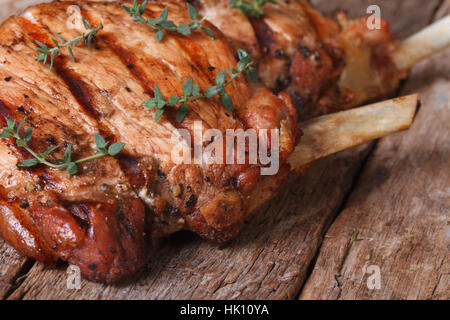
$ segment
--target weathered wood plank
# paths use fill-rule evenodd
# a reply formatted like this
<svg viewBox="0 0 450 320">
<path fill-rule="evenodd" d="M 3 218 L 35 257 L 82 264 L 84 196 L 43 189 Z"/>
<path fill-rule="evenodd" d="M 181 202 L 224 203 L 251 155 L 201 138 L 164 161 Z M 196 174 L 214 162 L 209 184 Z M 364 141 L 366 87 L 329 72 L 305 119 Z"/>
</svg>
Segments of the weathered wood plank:
<svg viewBox="0 0 450 320">
<path fill-rule="evenodd" d="M 450 277 L 449 249 L 450 233 L 449 224 L 450 216 L 450 49 L 414 67 L 404 93 L 420 90 L 422 107 L 412 128 L 408 131 L 385 138 L 379 142 L 345 208 L 327 233 L 314 269 L 301 294 L 300 299 L 450 299 L 449 281 Z M 371 290 L 366 285 L 370 275 L 364 271 L 370 264 L 380 267 L 381 289 Z M 351 237 L 355 230 L 359 230 L 358 240 L 351 245 Z M 450 12 L 449 0 L 440 15 Z M 364 261 L 372 252 L 371 261 Z"/>
<path fill-rule="evenodd" d="M 29 262 L 27 258 L 21 255 L 11 247 L 2 240 L 0 238 L 0 299 L 5 298 L 13 288 L 18 277 L 23 269 Z"/>
<path fill-rule="evenodd" d="M 187 234 L 176 235 L 167 241 L 157 253 L 147 267 L 134 278 L 120 285 L 106 286 L 83 281 L 81 290 L 69 290 L 66 286 L 67 276 L 63 268 L 58 269 L 46 267 L 39 263 L 35 264 L 22 284 L 9 298 L 40 299 L 141 299 L 224 298 L 295 298 L 308 275 L 308 267 L 316 254 L 329 224 L 336 214 L 351 185 L 360 165 L 370 150 L 372 143 L 320 161 L 315 167 L 299 178 L 294 178 L 288 182 L 280 196 L 270 204 L 257 216 L 251 219 L 240 237 L 227 246 L 219 248 Z M 361 5 L 359 0 L 338 1 L 342 8 L 356 8 L 355 3 Z M 429 21 L 434 7 L 420 9 L 425 18 L 420 21 Z M 355 11 L 360 15 L 365 12 L 366 4 Z M 330 1 L 320 1 L 323 6 Z"/>
<path fill-rule="evenodd" d="M 243 231 L 241 236 L 229 245 L 221 248 L 188 235 L 178 235 L 165 243 L 138 277 L 121 286 L 106 286 L 83 281 L 81 291 L 67 290 L 65 273 L 55 269 L 45 268 L 40 264 L 36 264 L 23 284 L 10 298 L 14 299 L 21 296 L 26 292 L 24 299 L 140 299 L 265 298 L 294 298 L 305 279 L 309 263 L 315 255 L 327 226 L 341 204 L 343 198 L 349 189 L 358 166 L 369 150 L 367 146 L 322 161 L 305 175 L 298 179 L 292 179 L 285 187 L 280 196 L 267 207 L 262 214 L 254 217 Z"/>
</svg>

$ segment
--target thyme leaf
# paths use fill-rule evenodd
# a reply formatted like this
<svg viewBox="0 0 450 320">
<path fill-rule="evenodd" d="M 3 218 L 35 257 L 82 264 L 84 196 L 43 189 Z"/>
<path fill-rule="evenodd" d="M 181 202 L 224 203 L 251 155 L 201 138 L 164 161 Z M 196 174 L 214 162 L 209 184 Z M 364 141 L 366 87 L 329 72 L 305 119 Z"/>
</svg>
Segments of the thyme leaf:
<svg viewBox="0 0 450 320">
<path fill-rule="evenodd" d="M 363 260 L 364 263 L 369 262 L 371 259 L 372 261 L 373 254 L 373 250 L 374 252 L 373 248 L 371 248 L 368 255 L 366 259 Z"/>
<path fill-rule="evenodd" d="M 72 145 L 70 144 L 65 148 L 64 159 L 58 159 L 51 162 L 45 159 L 59 147 L 55 146 L 42 153 L 35 152 L 29 145 L 29 143 L 32 138 L 32 130 L 30 126 L 24 135 L 21 135 L 20 132 L 26 120 L 26 116 L 16 128 L 16 120 L 12 121 L 6 118 L 7 126 L 2 128 L 2 133 L 0 134 L 0 138 L 14 138 L 17 146 L 23 148 L 30 153 L 34 157 L 18 163 L 17 166 L 22 167 L 32 167 L 39 164 L 43 164 L 49 167 L 60 170 L 66 170 L 70 176 L 78 173 L 78 164 L 107 156 L 116 156 L 124 149 L 125 144 L 121 142 L 109 145 L 101 135 L 97 134 L 95 138 L 97 148 L 97 152 L 93 155 L 85 158 L 74 161 L 72 159 Z"/>
<path fill-rule="evenodd" d="M 350 240 L 350 245 L 351 247 L 354 243 L 354 242 L 358 240 L 359 230 L 355 229 Z"/>
<path fill-rule="evenodd" d="M 254 82 L 258 82 L 258 77 L 250 57 L 244 50 L 240 49 L 238 51 L 238 56 L 239 60 L 236 68 L 223 70 L 218 73 L 216 77 L 216 85 L 209 87 L 203 92 L 201 92 L 200 88 L 194 81 L 192 77 L 186 80 L 182 87 L 182 91 L 183 95 L 179 96 L 171 96 L 168 100 L 164 97 L 157 83 L 155 83 L 154 90 L 154 97 L 144 102 L 143 107 L 150 109 L 156 109 L 155 117 L 155 121 L 159 120 L 163 114 L 166 106 L 174 107 L 178 105 L 177 112 L 177 120 L 180 124 L 184 119 L 188 111 L 188 102 L 194 101 L 200 99 L 207 99 L 219 95 L 223 104 L 228 110 L 233 111 L 234 107 L 231 97 L 226 91 L 226 88 L 232 83 L 234 79 L 239 78 L 244 73 Z M 229 78 L 227 82 L 227 74 Z"/>
<path fill-rule="evenodd" d="M 121 6 L 129 15 L 133 17 L 133 21 L 151 26 L 153 31 L 156 32 L 155 36 L 157 41 L 160 42 L 164 39 L 165 31 L 176 32 L 185 36 L 189 35 L 195 30 L 199 29 L 212 38 L 215 39 L 214 32 L 209 28 L 202 25 L 205 19 L 205 16 L 199 20 L 199 16 L 197 11 L 190 3 L 186 3 L 189 17 L 192 20 L 187 24 L 176 25 L 173 21 L 167 19 L 169 13 L 167 7 L 163 9 L 158 18 L 145 19 L 143 16 L 148 1 L 144 0 L 140 5 L 137 0 L 134 0 L 133 6 L 129 7 L 124 5 Z"/>
<path fill-rule="evenodd" d="M 50 71 L 52 70 L 54 62 L 54 57 L 58 55 L 62 49 L 67 48 L 70 56 L 73 61 L 76 61 L 73 52 L 73 47 L 77 46 L 81 41 L 87 44 L 89 49 L 93 40 L 99 31 L 103 29 L 103 25 L 101 22 L 99 26 L 91 27 L 88 21 L 84 18 L 82 18 L 85 29 L 88 31 L 70 40 L 66 40 L 64 37 L 57 33 L 55 33 L 58 39 L 53 39 L 52 40 L 54 47 L 51 48 L 47 45 L 41 42 L 36 40 L 35 42 L 39 47 L 35 49 L 41 54 L 37 57 L 37 61 L 43 62 L 45 65 L 50 57 Z M 58 38 L 59 39 L 63 43 L 59 43 Z"/>
<path fill-rule="evenodd" d="M 230 8 L 239 10 L 244 14 L 249 17 L 254 18 L 259 18 L 265 15 L 265 13 L 261 7 L 265 5 L 267 2 L 275 4 L 277 4 L 278 3 L 274 0 L 230 0 Z"/>
</svg>

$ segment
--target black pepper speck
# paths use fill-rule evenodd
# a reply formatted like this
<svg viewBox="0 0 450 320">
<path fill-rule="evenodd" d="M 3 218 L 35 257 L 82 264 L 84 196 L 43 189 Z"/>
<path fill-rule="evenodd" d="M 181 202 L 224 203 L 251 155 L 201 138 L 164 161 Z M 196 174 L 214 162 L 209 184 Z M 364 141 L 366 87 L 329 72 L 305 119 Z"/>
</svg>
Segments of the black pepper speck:
<svg viewBox="0 0 450 320">
<path fill-rule="evenodd" d="M 57 143 L 56 139 L 52 136 L 48 138 L 47 137 L 46 141 L 48 144 L 53 145 L 57 145 Z"/>
<path fill-rule="evenodd" d="M 195 203 L 195 199 L 196 200 L 194 195 L 192 193 L 188 200 L 185 204 L 185 207 L 190 208 L 188 207 L 192 207 Z"/>
<path fill-rule="evenodd" d="M 177 208 L 173 206 L 169 205 L 165 207 L 164 213 L 165 215 L 172 216 L 176 217 L 181 215 L 181 211 Z"/>
<path fill-rule="evenodd" d="M 285 52 L 282 50 L 277 50 L 272 54 L 276 57 L 280 57 L 285 56 Z"/>
<path fill-rule="evenodd" d="M 125 218 L 124 213 L 121 211 L 120 210 L 117 214 L 117 216 L 120 220 L 124 220 Z"/>
<path fill-rule="evenodd" d="M 157 171 L 157 175 L 162 178 L 166 177 L 166 175 L 162 170 L 158 169 Z"/>
<path fill-rule="evenodd" d="M 16 111 L 21 113 L 25 113 L 25 110 L 23 106 L 19 106 L 21 107 L 16 108 Z"/>
<path fill-rule="evenodd" d="M 29 203 L 25 200 L 20 204 L 19 203 L 19 207 L 22 207 L 20 208 L 25 209 L 29 207 Z"/>
<path fill-rule="evenodd" d="M 312 51 L 307 47 L 303 45 L 302 44 L 299 48 L 299 49 L 302 54 L 302 58 L 305 59 L 309 57 L 312 53 Z"/>
</svg>

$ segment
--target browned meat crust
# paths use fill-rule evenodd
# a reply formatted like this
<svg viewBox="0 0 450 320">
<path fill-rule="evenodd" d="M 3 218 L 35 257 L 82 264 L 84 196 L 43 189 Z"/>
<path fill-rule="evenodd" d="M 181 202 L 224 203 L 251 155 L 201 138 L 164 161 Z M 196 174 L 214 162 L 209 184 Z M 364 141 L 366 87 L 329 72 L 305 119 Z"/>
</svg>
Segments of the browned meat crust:
<svg viewBox="0 0 450 320">
<path fill-rule="evenodd" d="M 281 129 L 281 169 L 277 176 L 264 179 L 275 182 L 264 190 L 273 197 L 290 168 L 283 162 L 291 153 L 298 139 L 297 114 L 287 94 L 274 95 L 261 85 L 250 86 L 244 78 L 234 81 L 226 91 L 233 97 L 235 112 L 228 111 L 218 99 L 197 100 L 189 104 L 189 113 L 181 124 L 175 120 L 176 109 L 168 110 L 158 123 L 154 121 L 154 111 L 142 108 L 142 102 L 153 96 L 153 84 L 157 83 L 166 96 L 179 95 L 186 79 L 192 76 L 202 90 L 214 84 L 218 71 L 236 66 L 235 53 L 219 30 L 210 25 L 216 34 L 217 41 L 198 31 L 187 37 L 172 32 L 159 44 L 155 39 L 155 34 L 148 26 L 134 23 L 117 1 L 64 1 L 30 7 L 23 17 L 12 17 L 0 27 L 0 115 L 20 121 L 27 115 L 25 127 L 32 126 L 34 134 L 31 144 L 33 149 L 44 150 L 53 145 L 61 146 L 55 156 L 62 157 L 64 146 L 70 143 L 74 146 L 74 157 L 79 158 L 94 153 L 93 136 L 99 132 L 110 141 L 123 141 L 127 145 L 119 158 L 104 158 L 89 162 L 80 168 L 80 174 L 71 178 L 65 173 L 41 166 L 33 169 L 18 169 L 17 162 L 30 157 L 24 150 L 16 147 L 12 140 L 0 139 L 0 235 L 25 255 L 47 262 L 61 259 L 80 266 L 84 276 L 92 280 L 111 283 L 133 273 L 146 262 L 158 238 L 182 229 L 192 230 L 208 240 L 227 241 L 237 235 L 246 217 L 257 208 L 251 200 L 261 180 L 260 165 L 215 165 L 175 164 L 170 160 L 172 132 L 179 127 L 193 132 L 194 121 L 200 121 L 205 129 L 214 128 L 223 132 L 227 129 Z M 54 70 L 36 61 L 36 39 L 52 47 L 53 31 L 69 40 L 83 32 L 84 28 L 75 29 L 67 25 L 69 14 L 67 10 L 70 5 L 80 6 L 82 15 L 94 26 L 102 22 L 106 27 L 98 34 L 91 50 L 83 44 L 75 48 L 76 62 L 72 61 L 65 50 L 55 58 Z M 145 16 L 156 17 L 165 6 L 169 7 L 170 18 L 179 24 L 188 20 L 185 4 L 179 1 L 155 1 L 148 4 Z"/>
<path fill-rule="evenodd" d="M 349 21 L 343 13 L 339 13 L 337 21 L 326 17 L 312 7 L 308 0 L 280 0 L 275 4 L 268 3 L 263 6 L 265 16 L 257 19 L 249 19 L 238 10 L 229 8 L 228 1 L 222 0 L 197 0 L 193 2 L 199 7 L 212 23 L 216 25 L 225 35 L 233 46 L 243 47 L 250 51 L 259 62 L 259 74 L 264 84 L 275 92 L 286 91 L 290 93 L 302 121 L 319 115 L 333 112 L 357 105 L 366 101 L 391 94 L 398 86 L 406 72 L 397 71 L 389 55 L 396 49 L 396 43 L 389 30 L 389 23 L 382 21 L 380 30 L 368 30 L 365 18 Z"/>
</svg>

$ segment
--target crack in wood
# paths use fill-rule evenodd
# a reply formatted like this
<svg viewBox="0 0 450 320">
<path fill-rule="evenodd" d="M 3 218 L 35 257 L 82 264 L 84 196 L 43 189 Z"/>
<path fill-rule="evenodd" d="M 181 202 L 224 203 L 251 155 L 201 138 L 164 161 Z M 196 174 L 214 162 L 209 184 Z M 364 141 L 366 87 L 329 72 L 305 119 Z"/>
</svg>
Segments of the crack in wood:
<svg viewBox="0 0 450 320">
<path fill-rule="evenodd" d="M 20 286 L 26 278 L 29 272 L 35 263 L 35 261 L 31 259 L 27 258 L 26 260 L 18 270 L 17 272 L 12 278 L 10 282 L 10 287 L 6 292 L 1 299 L 2 300 L 6 300 L 13 294 L 16 289 L 20 287 Z"/>
<path fill-rule="evenodd" d="M 331 220 L 328 224 L 324 226 L 322 235 L 319 246 L 316 251 L 316 253 L 309 266 L 308 267 L 308 272 L 302 285 L 296 296 L 296 300 L 299 298 L 306 283 L 310 277 L 313 271 L 322 247 L 323 241 L 329 229 L 333 224 L 336 219 L 343 210 L 347 204 L 347 202 L 355 187 L 358 182 L 368 160 L 371 156 L 376 146 L 377 141 L 370 144 L 369 150 L 367 154 L 364 158 L 358 166 L 357 164 L 356 172 L 353 177 L 351 186 L 344 196 L 342 201 L 336 209 L 334 215 L 332 215 Z M 353 243 L 349 243 L 347 248 L 345 256 L 348 255 Z M 340 285 L 338 280 L 336 277 L 336 282 L 339 288 Z M 342 270 L 343 262 L 339 269 L 339 273 Z M 334 277 L 341 275 L 338 274 Z"/>
</svg>

